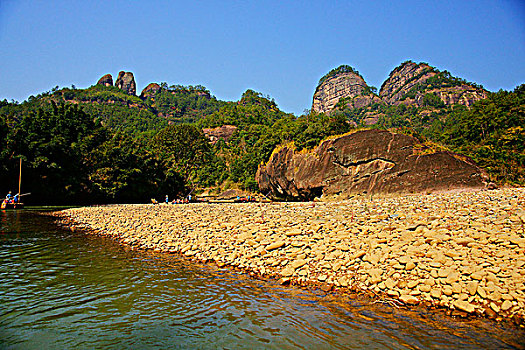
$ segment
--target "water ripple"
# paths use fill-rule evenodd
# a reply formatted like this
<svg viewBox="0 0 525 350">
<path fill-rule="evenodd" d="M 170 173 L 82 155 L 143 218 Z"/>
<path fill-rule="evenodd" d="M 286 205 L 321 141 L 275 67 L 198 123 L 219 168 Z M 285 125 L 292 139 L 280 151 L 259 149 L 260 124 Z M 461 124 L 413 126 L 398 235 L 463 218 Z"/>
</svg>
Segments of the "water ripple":
<svg viewBox="0 0 525 350">
<path fill-rule="evenodd" d="M 46 218 L 18 216 L 1 218 L 0 237 L 0 347 L 31 349 L 50 348 L 155 348 L 246 349 L 379 348 L 383 349 L 482 348 L 518 348 L 523 345 L 523 335 L 515 329 L 483 320 L 462 321 L 422 310 L 406 311 L 337 296 L 280 286 L 276 282 L 251 279 L 245 275 L 206 265 L 195 264 L 167 255 L 133 251 L 105 238 L 86 236 L 58 230 Z"/>
</svg>

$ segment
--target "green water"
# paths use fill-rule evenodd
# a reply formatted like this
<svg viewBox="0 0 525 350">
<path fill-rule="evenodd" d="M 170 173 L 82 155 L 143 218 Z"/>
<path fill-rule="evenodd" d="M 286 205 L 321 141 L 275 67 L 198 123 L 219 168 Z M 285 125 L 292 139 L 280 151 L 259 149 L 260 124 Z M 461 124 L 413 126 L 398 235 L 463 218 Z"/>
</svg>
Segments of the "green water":
<svg viewBox="0 0 525 350">
<path fill-rule="evenodd" d="M 156 348 L 213 349 L 393 349 L 433 348 L 438 349 L 521 348 L 525 342 L 522 330 L 486 320 L 463 320 L 421 310 L 406 310 L 329 294 L 281 286 L 274 282 L 253 279 L 245 274 L 211 266 L 192 263 L 171 255 L 133 251 L 108 239 L 58 229 L 49 217 L 40 216 L 34 210 L 20 211 L 0 211 L 0 349 L 133 349 Z"/>
</svg>

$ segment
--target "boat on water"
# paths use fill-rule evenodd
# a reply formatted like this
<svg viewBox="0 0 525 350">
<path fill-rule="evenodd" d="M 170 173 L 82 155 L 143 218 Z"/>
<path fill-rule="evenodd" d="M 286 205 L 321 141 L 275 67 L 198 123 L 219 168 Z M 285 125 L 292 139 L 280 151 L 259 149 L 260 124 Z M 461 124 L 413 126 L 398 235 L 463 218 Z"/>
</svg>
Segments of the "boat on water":
<svg viewBox="0 0 525 350">
<path fill-rule="evenodd" d="M 18 192 L 18 194 L 13 197 L 11 196 L 11 192 L 9 192 L 9 195 L 4 199 L 0 205 L 0 209 L 23 209 L 25 204 L 21 202 L 21 197 L 27 195 L 31 194 L 30 193 L 22 194 L 20 194 L 21 190 L 21 176 L 22 164 L 22 160 L 20 157 L 19 185 Z"/>
<path fill-rule="evenodd" d="M 16 203 L 11 201 L 9 202 L 5 199 L 0 206 L 1 209 L 22 209 L 24 208 L 24 204 L 20 202 L 16 202 Z"/>
</svg>

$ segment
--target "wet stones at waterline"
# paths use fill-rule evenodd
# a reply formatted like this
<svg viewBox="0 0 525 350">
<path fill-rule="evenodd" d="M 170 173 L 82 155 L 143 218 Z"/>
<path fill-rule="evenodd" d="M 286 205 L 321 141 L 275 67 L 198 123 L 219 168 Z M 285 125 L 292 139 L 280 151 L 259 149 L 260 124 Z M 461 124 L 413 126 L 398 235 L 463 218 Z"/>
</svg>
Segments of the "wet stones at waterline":
<svg viewBox="0 0 525 350">
<path fill-rule="evenodd" d="M 449 309 L 461 314 L 474 314 L 522 320 L 525 313 L 525 189 L 502 189 L 494 191 L 483 191 L 396 197 L 372 200 L 358 199 L 334 202 L 298 203 L 198 204 L 182 205 L 127 205 L 68 209 L 57 214 L 69 225 L 94 233 L 110 236 L 134 248 L 176 253 L 190 258 L 238 268 L 264 276 L 273 277 L 282 282 L 323 286 L 323 290 L 360 291 L 408 305 L 422 304 Z"/>
</svg>

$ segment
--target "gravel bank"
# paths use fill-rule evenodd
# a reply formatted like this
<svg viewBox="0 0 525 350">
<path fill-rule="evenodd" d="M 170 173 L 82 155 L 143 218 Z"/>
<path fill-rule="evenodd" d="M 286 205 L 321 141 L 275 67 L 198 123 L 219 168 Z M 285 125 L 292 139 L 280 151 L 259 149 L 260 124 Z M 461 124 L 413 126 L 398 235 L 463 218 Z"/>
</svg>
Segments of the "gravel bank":
<svg viewBox="0 0 525 350">
<path fill-rule="evenodd" d="M 445 308 L 451 313 L 462 315 L 475 314 L 500 319 L 509 318 L 523 326 L 525 313 L 525 188 L 487 191 L 408 196 L 382 199 L 357 199 L 340 202 L 161 205 L 125 205 L 78 208 L 54 213 L 70 228 L 112 237 L 135 248 L 182 254 L 190 258 L 236 267 L 261 275 L 280 279 L 282 283 L 318 285 L 325 290 L 337 289 L 342 292 L 366 293 L 383 302 Z"/>
</svg>

